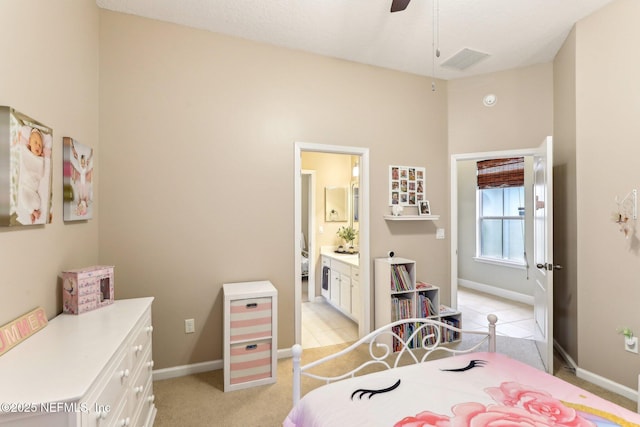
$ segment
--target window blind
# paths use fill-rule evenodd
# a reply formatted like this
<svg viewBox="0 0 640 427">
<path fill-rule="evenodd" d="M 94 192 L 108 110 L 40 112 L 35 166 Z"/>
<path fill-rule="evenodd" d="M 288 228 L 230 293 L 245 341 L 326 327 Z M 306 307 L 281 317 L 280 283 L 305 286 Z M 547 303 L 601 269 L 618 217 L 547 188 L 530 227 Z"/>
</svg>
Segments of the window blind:
<svg viewBox="0 0 640 427">
<path fill-rule="evenodd" d="M 478 189 L 504 188 L 524 186 L 524 157 L 518 157 L 516 158 L 492 159 L 477 162 L 477 181 Z"/>
</svg>

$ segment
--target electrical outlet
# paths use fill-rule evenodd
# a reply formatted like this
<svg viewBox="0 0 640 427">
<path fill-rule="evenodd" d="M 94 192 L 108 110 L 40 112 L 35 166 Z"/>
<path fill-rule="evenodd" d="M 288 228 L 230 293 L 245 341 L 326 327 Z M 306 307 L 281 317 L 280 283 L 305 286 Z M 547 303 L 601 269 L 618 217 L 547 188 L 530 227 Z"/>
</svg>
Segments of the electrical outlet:
<svg viewBox="0 0 640 427">
<path fill-rule="evenodd" d="M 634 353 L 638 353 L 638 337 L 635 336 L 630 338 L 625 338 L 625 350 Z"/>
<path fill-rule="evenodd" d="M 437 228 L 436 231 L 436 239 L 445 239 L 445 229 L 443 228 Z"/>
<path fill-rule="evenodd" d="M 195 320 L 193 319 L 185 319 L 185 333 L 187 334 L 196 332 L 195 331 Z"/>
</svg>

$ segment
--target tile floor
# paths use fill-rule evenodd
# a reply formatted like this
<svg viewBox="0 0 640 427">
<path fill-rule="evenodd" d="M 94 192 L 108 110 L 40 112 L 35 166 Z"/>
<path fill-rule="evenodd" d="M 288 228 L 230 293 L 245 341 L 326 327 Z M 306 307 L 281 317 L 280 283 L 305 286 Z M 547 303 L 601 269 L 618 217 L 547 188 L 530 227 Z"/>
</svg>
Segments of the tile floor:
<svg viewBox="0 0 640 427">
<path fill-rule="evenodd" d="M 325 346 L 354 341 L 358 339 L 358 325 L 352 320 L 338 311 L 323 299 L 318 298 L 314 301 L 305 301 L 302 305 L 302 344 L 303 348 L 312 348 Z"/>
<path fill-rule="evenodd" d="M 458 288 L 458 308 L 462 313 L 462 324 L 464 329 L 475 330 L 486 330 L 487 326 L 486 316 L 491 313 L 498 315 L 498 323 L 496 329 L 498 334 L 518 338 L 532 339 L 534 330 L 533 307 L 529 305 L 486 294 L 466 288 Z M 353 341 L 358 338 L 358 325 L 319 297 L 316 301 L 306 301 L 303 295 L 302 314 L 302 348 L 313 348 Z"/>
<path fill-rule="evenodd" d="M 488 314 L 494 313 L 498 318 L 496 329 L 497 334 L 518 338 L 534 339 L 534 331 L 533 307 L 530 305 L 487 294 L 466 288 L 459 287 L 458 292 L 458 308 L 462 313 L 462 321 L 463 329 L 476 330 L 486 330 L 488 322 L 486 318 Z"/>
</svg>

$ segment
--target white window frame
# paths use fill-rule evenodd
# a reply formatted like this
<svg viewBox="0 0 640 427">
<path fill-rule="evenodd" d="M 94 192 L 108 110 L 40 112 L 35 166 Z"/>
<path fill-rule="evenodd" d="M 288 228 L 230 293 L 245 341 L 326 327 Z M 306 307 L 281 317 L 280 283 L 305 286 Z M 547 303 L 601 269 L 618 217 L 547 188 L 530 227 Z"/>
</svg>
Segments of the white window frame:
<svg viewBox="0 0 640 427">
<path fill-rule="evenodd" d="M 487 216 L 485 217 L 481 215 L 482 209 L 482 190 L 478 189 L 476 192 L 476 255 L 473 259 L 478 262 L 503 266 L 520 269 L 526 269 L 526 259 L 519 261 L 495 258 L 482 255 L 482 220 L 521 220 L 524 228 L 526 226 L 525 215 L 511 216 Z M 523 236 L 523 249 L 526 249 L 526 232 Z M 522 186 L 523 191 L 526 198 L 526 190 L 524 186 Z"/>
</svg>

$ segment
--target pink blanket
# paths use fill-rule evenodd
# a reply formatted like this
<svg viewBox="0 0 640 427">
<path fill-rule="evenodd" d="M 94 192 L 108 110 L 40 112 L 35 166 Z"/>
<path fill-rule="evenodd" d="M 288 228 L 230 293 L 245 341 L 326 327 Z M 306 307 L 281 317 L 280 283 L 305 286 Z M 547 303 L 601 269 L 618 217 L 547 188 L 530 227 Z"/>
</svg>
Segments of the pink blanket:
<svg viewBox="0 0 640 427">
<path fill-rule="evenodd" d="M 524 427 L 561 426 L 584 427 L 609 426 L 640 426 L 640 414 L 625 409 L 564 381 L 499 353 L 471 353 L 370 374 L 330 384 L 311 391 L 291 411 L 283 423 L 285 427 L 372 426 L 417 427 L 507 427 L 511 426 Z"/>
</svg>

